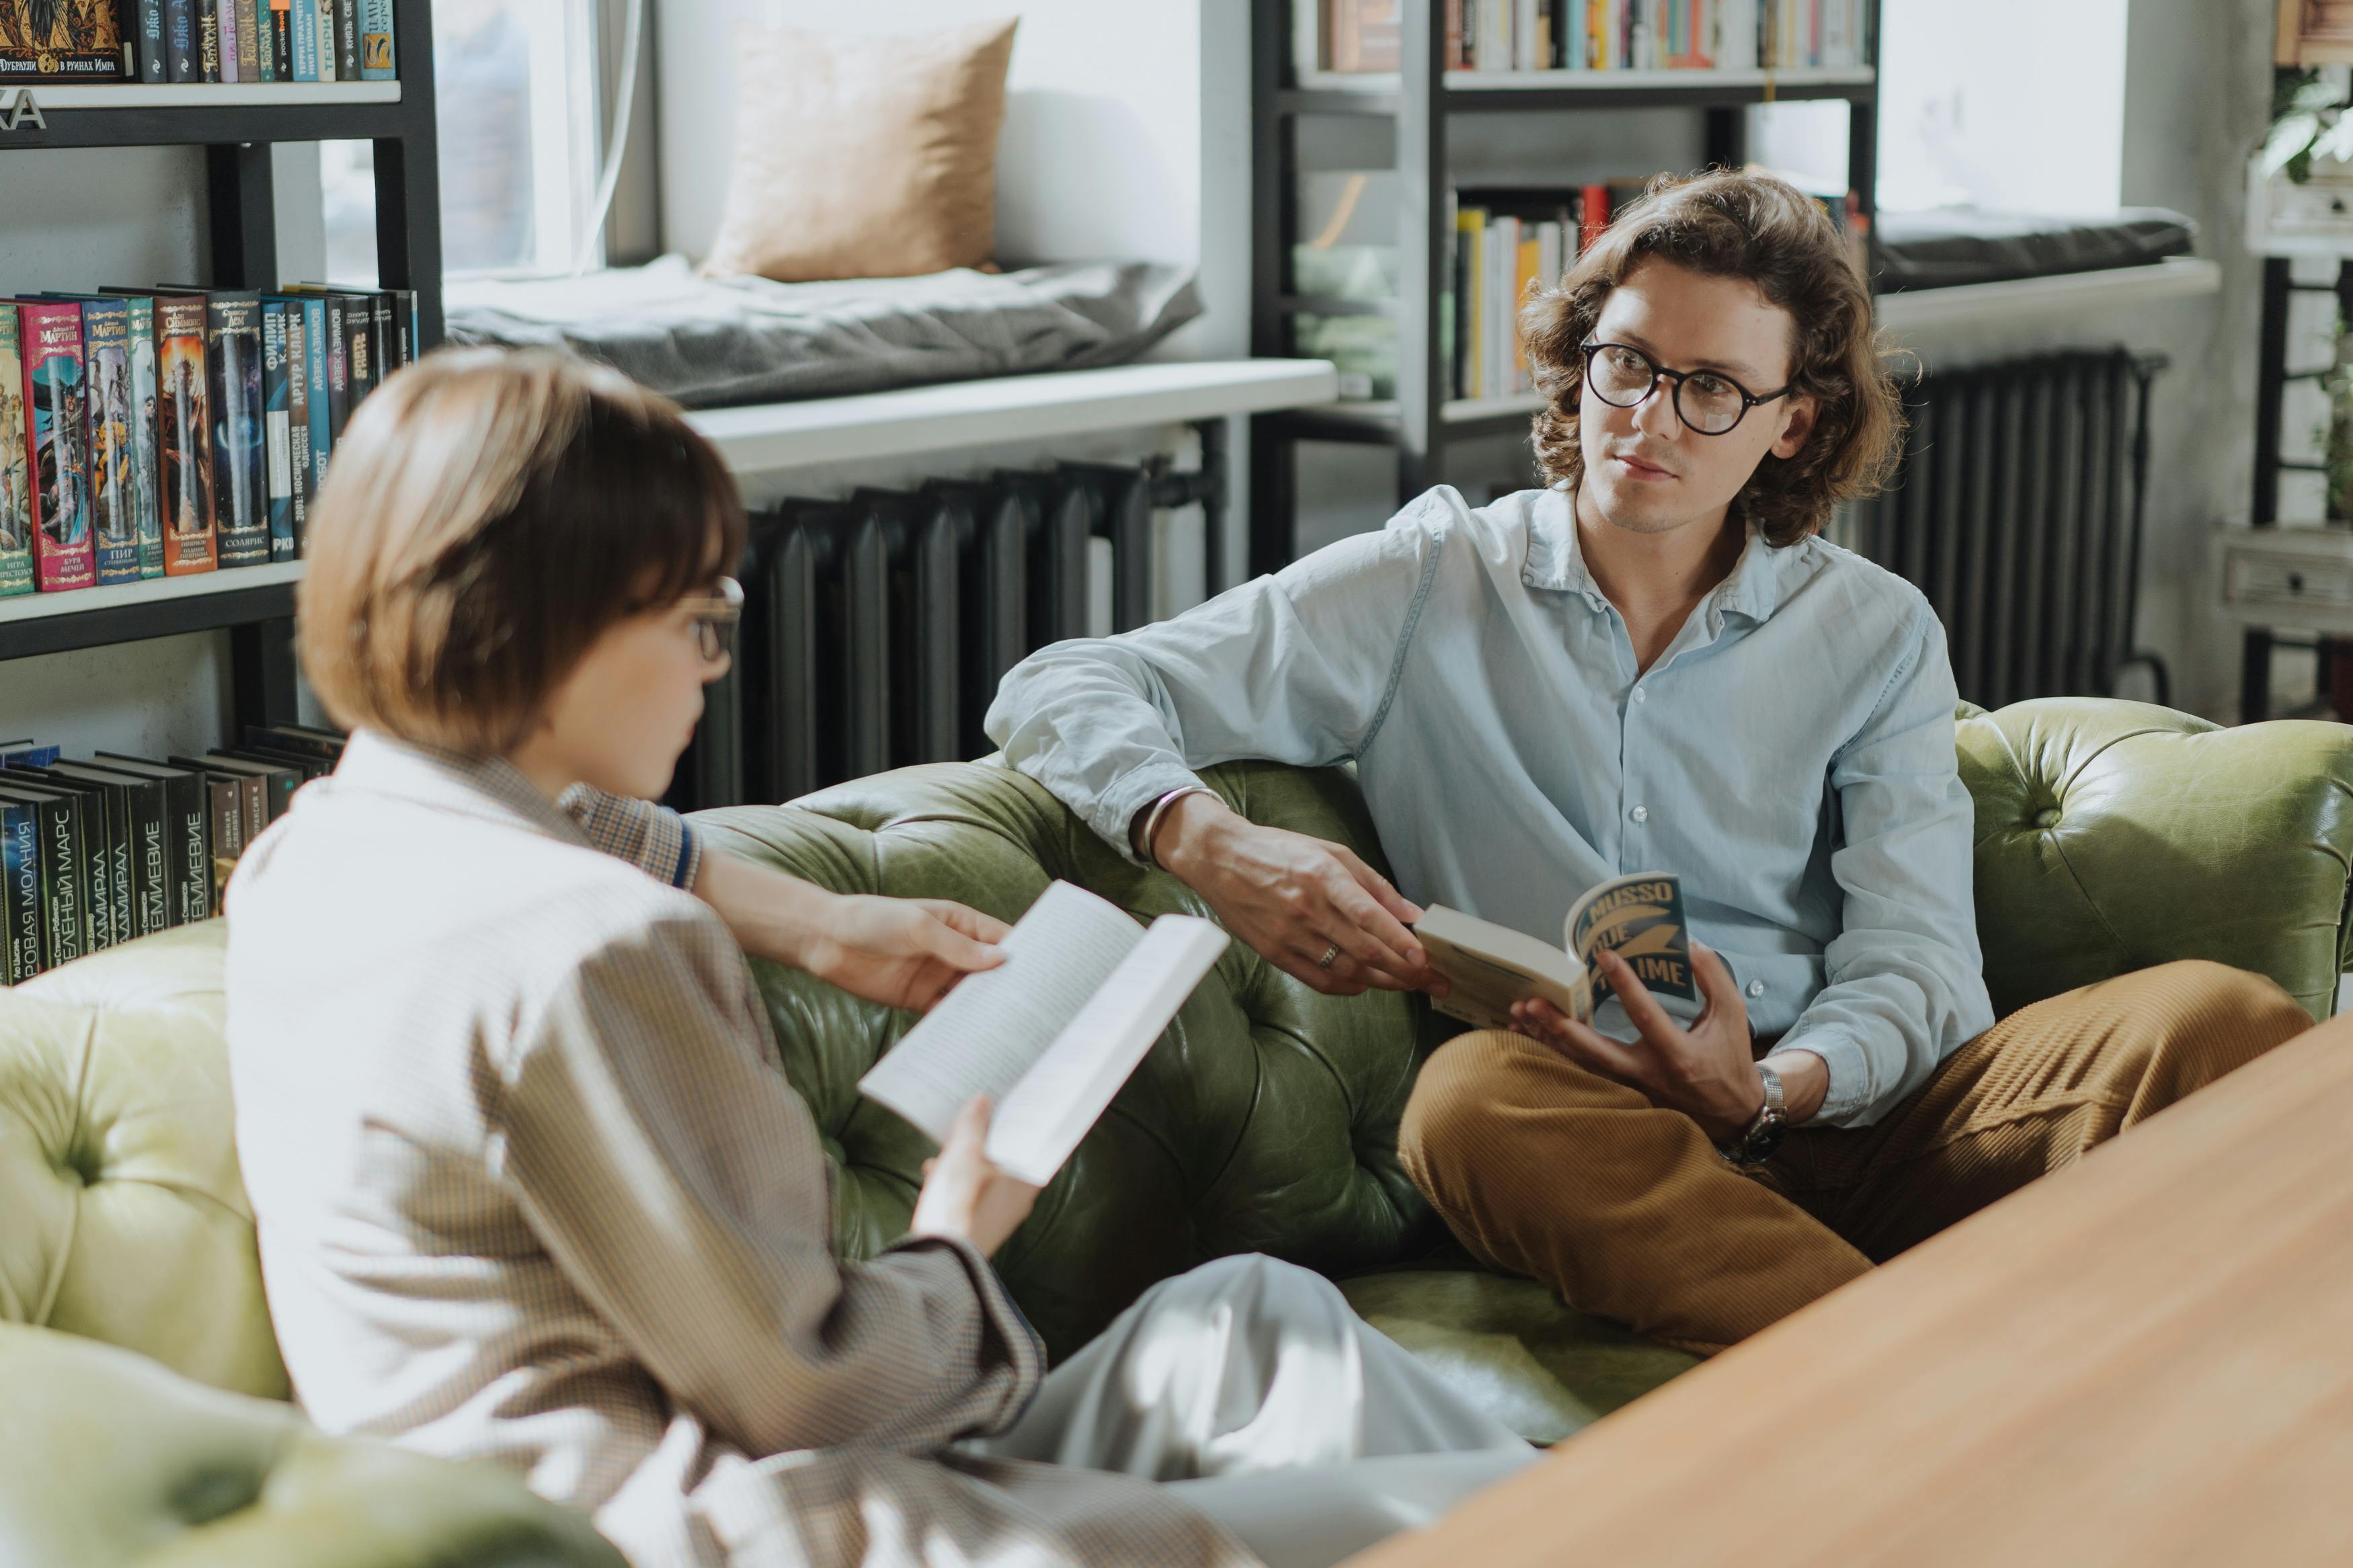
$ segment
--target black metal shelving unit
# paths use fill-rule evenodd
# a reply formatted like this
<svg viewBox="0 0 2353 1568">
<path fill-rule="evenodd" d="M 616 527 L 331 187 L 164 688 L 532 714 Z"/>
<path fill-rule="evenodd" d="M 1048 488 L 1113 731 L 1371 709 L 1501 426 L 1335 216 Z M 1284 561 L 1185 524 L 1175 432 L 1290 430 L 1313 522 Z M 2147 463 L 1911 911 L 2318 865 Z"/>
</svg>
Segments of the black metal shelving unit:
<svg viewBox="0 0 2353 1568">
<path fill-rule="evenodd" d="M 1451 449 L 1527 428 L 1533 411 L 1525 401 L 1483 409 L 1450 399 L 1437 305 L 1450 264 L 1451 236 L 1447 230 L 1450 121 L 1458 116 L 1683 108 L 1704 115 L 1704 163 L 1731 166 L 1746 162 L 1746 108 L 1770 100 L 1831 100 L 1849 105 L 1849 184 L 1871 216 L 1875 184 L 1879 5 L 1866 5 L 1865 66 L 1853 72 L 1646 72 L 1628 82 L 1610 71 L 1544 73 L 1557 81 L 1534 81 L 1520 72 L 1508 83 L 1443 70 L 1443 0 L 1402 0 L 1402 68 L 1394 86 L 1301 86 L 1293 68 L 1287 6 L 1261 0 L 1252 5 L 1252 353 L 1274 358 L 1292 354 L 1291 318 L 1302 313 L 1393 313 L 1398 324 L 1397 397 L 1392 404 L 1332 405 L 1259 416 L 1252 418 L 1250 571 L 1273 571 L 1292 559 L 1296 484 L 1294 442 L 1306 439 L 1380 444 L 1396 447 L 1399 501 L 1451 478 Z M 1321 115 L 1377 116 L 1395 125 L 1395 165 L 1401 185 L 1398 289 L 1394 302 L 1313 299 L 1293 293 L 1290 259 L 1297 230 L 1298 121 Z"/>
<path fill-rule="evenodd" d="M 364 139 L 373 143 L 380 286 L 417 291 L 421 350 L 442 337 L 441 248 L 430 0 L 395 0 L 395 26 L 401 81 L 223 85 L 26 84 L 46 126 L 18 113 L 16 130 L 0 131 L 0 153 L 72 148 L 192 145 L 205 148 L 209 284 L 218 289 L 269 289 L 280 285 L 269 151 L 274 143 Z M 259 566 L 185 578 L 0 601 L 0 660 L 223 628 L 231 632 L 233 721 L 238 725 L 294 720 L 293 573 Z"/>
</svg>

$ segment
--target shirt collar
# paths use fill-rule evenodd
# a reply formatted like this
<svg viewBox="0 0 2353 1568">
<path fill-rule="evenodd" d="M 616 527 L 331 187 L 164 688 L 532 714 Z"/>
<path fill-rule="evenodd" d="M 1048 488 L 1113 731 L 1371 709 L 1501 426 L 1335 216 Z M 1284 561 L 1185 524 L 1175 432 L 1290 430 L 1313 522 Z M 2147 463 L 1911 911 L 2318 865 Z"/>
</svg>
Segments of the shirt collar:
<svg viewBox="0 0 2353 1568">
<path fill-rule="evenodd" d="M 1558 488 L 1546 489 L 1530 510 L 1527 551 L 1521 572 L 1524 583 L 1532 587 L 1580 593 L 1597 612 L 1609 606 L 1583 560 L 1572 491 Z M 1761 535 L 1752 531 L 1732 573 L 1712 592 L 1706 604 L 1712 629 L 1723 614 L 1739 614 L 1756 624 L 1767 620 L 1783 599 L 1782 559 L 1792 552 L 1769 547 Z"/>
<path fill-rule="evenodd" d="M 522 827 L 577 844 L 588 843 L 575 822 L 513 765 L 501 758 L 476 758 L 409 742 L 365 728 L 352 734 L 332 775 L 339 788 L 375 793 Z"/>
</svg>

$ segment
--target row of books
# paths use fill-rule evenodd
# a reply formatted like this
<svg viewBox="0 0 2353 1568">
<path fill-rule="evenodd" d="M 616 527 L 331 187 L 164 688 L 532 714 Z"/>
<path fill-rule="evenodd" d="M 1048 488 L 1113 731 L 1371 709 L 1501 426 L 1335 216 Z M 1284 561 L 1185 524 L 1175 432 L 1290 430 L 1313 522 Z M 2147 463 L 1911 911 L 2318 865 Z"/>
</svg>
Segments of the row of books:
<svg viewBox="0 0 2353 1568">
<path fill-rule="evenodd" d="M 397 79 L 392 0 L 0 0 L 0 87 L 22 82 L 273 83 L 388 80 Z"/>
<path fill-rule="evenodd" d="M 413 360 L 418 337 L 414 291 L 369 291 L 304 283 L 276 293 L 209 290 L 176 286 L 0 299 L 0 595 L 63 591 L 297 559 L 305 552 L 311 507 L 351 412 L 385 376 Z"/>
<path fill-rule="evenodd" d="M 1867 0 L 1445 0 L 1444 68 L 1482 72 L 1626 69 L 1736 69 L 1857 67 L 1866 59 Z M 1302 5 L 1303 15 L 1321 17 L 1320 37 L 1300 57 L 1339 73 L 1391 72 L 1400 68 L 1401 0 L 1322 0 L 1321 9 Z"/>
<path fill-rule="evenodd" d="M 1556 283 L 1584 247 L 1597 240 L 1617 213 L 1644 192 L 1641 183 L 1596 184 L 1570 189 L 1465 189 L 1454 193 L 1450 297 L 1441 300 L 1444 345 L 1449 355 L 1451 395 L 1465 399 L 1506 397 L 1536 390 L 1516 324 L 1519 311 L 1533 291 Z M 1854 192 L 1841 195 L 1813 195 L 1847 236 L 1850 260 L 1860 272 L 1867 272 L 1869 222 Z"/>
<path fill-rule="evenodd" d="M 245 846 L 287 809 L 299 785 L 332 770 L 345 741 L 339 732 L 297 725 L 247 729 L 245 745 L 158 761 L 101 751 L 86 761 L 65 761 L 57 749 L 21 741 L 0 743 L 0 983 L 13 984 L 90 952 L 217 914 L 227 880 Z"/>
</svg>

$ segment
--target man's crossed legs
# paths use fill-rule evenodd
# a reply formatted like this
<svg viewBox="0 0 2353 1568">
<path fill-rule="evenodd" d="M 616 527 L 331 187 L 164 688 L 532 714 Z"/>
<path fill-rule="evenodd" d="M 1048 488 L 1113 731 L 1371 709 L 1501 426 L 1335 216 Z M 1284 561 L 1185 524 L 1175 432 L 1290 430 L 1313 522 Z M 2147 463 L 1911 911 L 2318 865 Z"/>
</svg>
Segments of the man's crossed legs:
<svg viewBox="0 0 2353 1568">
<path fill-rule="evenodd" d="M 2150 1116 L 2310 1026 L 2312 1020 L 2272 981 L 2216 963 L 2183 961 L 2130 973 L 2022 1008 L 1955 1052 L 1917 1092 L 1868 1128 L 1796 1128 L 1765 1165 L 1742 1169 L 1725 1163 L 1695 1122 L 1519 1035 L 1488 1030 L 1454 1038 L 1426 1063 L 1404 1115 L 1399 1149 L 1407 1172 L 1459 1238 L 1490 1266 L 1550 1285 L 1571 1305 L 1704 1355 L 1724 1349 Z"/>
</svg>

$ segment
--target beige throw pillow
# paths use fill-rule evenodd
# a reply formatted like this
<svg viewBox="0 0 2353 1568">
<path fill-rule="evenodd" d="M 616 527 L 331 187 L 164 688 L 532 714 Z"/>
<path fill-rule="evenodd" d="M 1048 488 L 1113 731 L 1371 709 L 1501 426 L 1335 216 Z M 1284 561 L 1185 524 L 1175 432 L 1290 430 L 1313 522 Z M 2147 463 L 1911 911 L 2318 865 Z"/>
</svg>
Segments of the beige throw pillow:
<svg viewBox="0 0 2353 1568">
<path fill-rule="evenodd" d="M 736 151 L 720 231 L 702 269 L 709 274 L 755 274 L 781 281 L 909 276 L 984 264 L 993 252 L 996 155 L 1005 105 L 1005 83 L 1018 18 L 1006 18 L 928 36 L 836 35 L 740 25 L 737 31 L 738 107 Z"/>
</svg>

